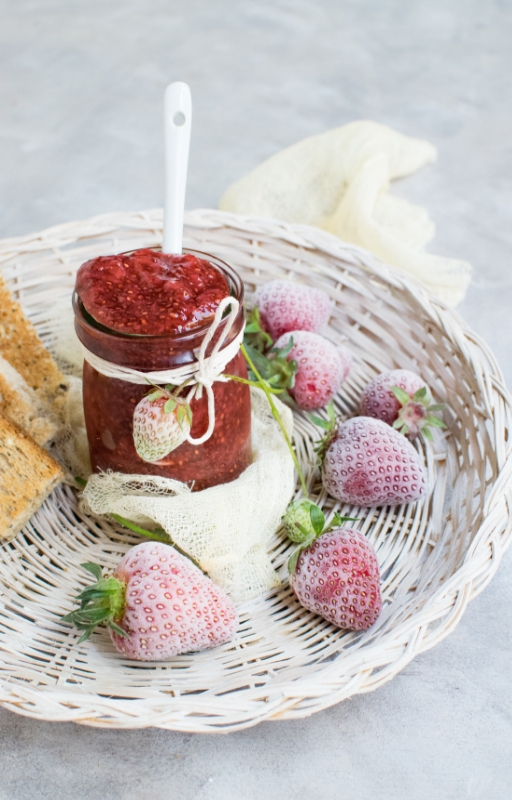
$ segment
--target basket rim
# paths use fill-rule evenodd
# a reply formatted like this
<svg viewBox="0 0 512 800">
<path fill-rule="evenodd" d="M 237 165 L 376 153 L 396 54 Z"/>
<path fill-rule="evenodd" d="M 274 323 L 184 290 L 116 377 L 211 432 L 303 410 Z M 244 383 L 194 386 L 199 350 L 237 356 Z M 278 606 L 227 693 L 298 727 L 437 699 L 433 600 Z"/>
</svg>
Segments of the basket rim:
<svg viewBox="0 0 512 800">
<path fill-rule="evenodd" d="M 329 663 L 319 666 L 315 677 L 325 679 L 322 686 L 312 686 L 308 676 L 292 680 L 279 680 L 269 691 L 268 698 L 248 701 L 255 707 L 241 715 L 237 723 L 228 723 L 211 710 L 222 698 L 209 699 L 210 714 L 176 719 L 172 708 L 187 708 L 187 694 L 159 701 L 160 711 L 154 712 L 152 721 L 137 719 L 136 710 L 147 699 L 108 698 L 63 686 L 36 688 L 12 684 L 0 677 L 0 704 L 17 713 L 41 719 L 72 721 L 92 726 L 115 728 L 161 727 L 186 732 L 230 732 L 253 726 L 264 720 L 305 717 L 336 704 L 350 695 L 374 690 L 390 680 L 416 656 L 432 647 L 446 637 L 456 626 L 469 602 L 481 592 L 491 580 L 512 537 L 512 444 L 509 439 L 507 451 L 486 502 L 486 514 L 462 563 L 424 605 L 421 626 L 412 616 L 399 659 L 395 655 L 373 662 L 355 678 L 335 689 L 343 659 L 339 656 Z M 255 234 L 264 233 L 292 244 L 322 251 L 336 258 L 351 256 L 359 269 L 381 281 L 408 292 L 425 308 L 450 340 L 460 346 L 460 337 L 468 346 L 467 358 L 471 364 L 475 353 L 483 354 L 490 368 L 492 380 L 488 390 L 503 403 L 505 413 L 498 430 L 498 420 L 491 419 L 496 431 L 503 434 L 512 424 L 512 398 L 505 386 L 502 372 L 494 356 L 484 341 L 457 312 L 431 293 L 418 279 L 386 264 L 364 248 L 344 242 L 333 235 L 314 227 L 208 209 L 199 209 L 185 214 L 185 226 L 205 228 L 232 228 Z M 61 246 L 77 242 L 89 234 L 111 233 L 118 229 L 120 217 L 124 217 L 124 226 L 160 231 L 162 209 L 139 212 L 111 212 L 86 219 L 53 226 L 37 232 L 0 241 L 0 264 L 14 256 L 51 248 L 53 239 L 58 238 Z M 37 697 L 42 690 L 47 696 L 60 693 L 65 699 L 55 701 L 51 716 L 41 716 L 37 711 Z M 443 625 L 429 639 L 427 632 L 432 623 L 444 619 Z M 477 574 L 468 570 L 468 564 L 481 558 L 482 566 Z M 114 708 L 124 717 L 122 724 L 107 713 Z M 453 324 L 447 329 L 439 313 L 449 316 Z M 385 668 L 398 660 L 399 668 L 392 671 Z M 94 707 L 83 708 L 86 696 Z M 429 614 L 429 607 L 436 606 L 437 612 Z M 371 682 L 363 684 L 363 677 L 371 677 Z"/>
</svg>

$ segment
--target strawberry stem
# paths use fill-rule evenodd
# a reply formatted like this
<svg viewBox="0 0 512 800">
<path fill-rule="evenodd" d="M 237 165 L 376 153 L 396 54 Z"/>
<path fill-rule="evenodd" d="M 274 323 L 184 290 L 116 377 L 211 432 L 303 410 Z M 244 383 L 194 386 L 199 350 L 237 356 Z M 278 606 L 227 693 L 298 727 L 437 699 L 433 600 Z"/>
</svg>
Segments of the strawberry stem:
<svg viewBox="0 0 512 800">
<path fill-rule="evenodd" d="M 245 379 L 238 376 L 235 376 L 228 373 L 224 373 L 224 377 L 228 378 L 234 381 L 258 388 L 261 388 L 261 384 L 257 381 L 253 381 L 249 379 Z M 281 394 L 286 390 L 282 389 L 278 389 L 268 386 L 269 392 L 273 394 Z"/>
<path fill-rule="evenodd" d="M 194 558 L 175 543 L 167 532 L 160 528 L 153 531 L 143 528 L 123 517 L 115 513 L 111 513 L 110 516 L 117 522 L 124 527 L 149 539 L 170 545 L 182 555 L 187 558 L 199 569 L 205 574 L 199 564 Z"/>
<path fill-rule="evenodd" d="M 164 531 L 160 532 L 161 528 L 156 531 L 151 531 L 141 527 L 121 516 L 112 512 L 110 516 L 117 522 L 124 527 L 145 537 L 152 540 L 172 545 L 173 543 L 170 536 Z"/>
<path fill-rule="evenodd" d="M 307 496 L 308 492 L 304 477 L 294 449 L 283 422 L 279 413 L 274 403 L 272 396 L 272 391 L 263 379 L 254 365 L 243 343 L 240 348 L 248 365 L 256 377 L 258 387 L 262 389 L 265 394 L 270 405 L 273 417 L 277 421 L 293 459 L 295 466 L 297 470 L 301 485 L 304 495 Z"/>
</svg>

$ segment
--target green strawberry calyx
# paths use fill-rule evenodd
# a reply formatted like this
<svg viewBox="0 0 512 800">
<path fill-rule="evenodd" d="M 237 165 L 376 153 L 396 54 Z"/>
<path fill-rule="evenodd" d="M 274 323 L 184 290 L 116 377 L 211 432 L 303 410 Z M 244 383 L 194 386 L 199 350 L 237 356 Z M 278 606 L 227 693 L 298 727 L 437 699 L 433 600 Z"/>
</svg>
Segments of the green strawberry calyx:
<svg viewBox="0 0 512 800">
<path fill-rule="evenodd" d="M 167 384 L 163 387 L 151 384 L 152 387 L 145 397 L 151 402 L 155 402 L 163 397 L 168 398 L 162 408 L 165 414 L 175 413 L 176 420 L 180 428 L 182 428 L 186 419 L 190 427 L 192 424 L 192 410 L 187 400 L 179 395 L 188 382 L 177 387 L 171 384 Z"/>
<path fill-rule="evenodd" d="M 441 428 L 447 428 L 441 417 L 435 416 L 435 412 L 441 411 L 446 408 L 446 404 L 432 404 L 426 385 L 410 396 L 405 390 L 398 386 L 391 386 L 390 390 L 401 405 L 398 417 L 392 426 L 401 433 L 412 439 L 421 434 L 426 440 L 433 441 L 433 436 L 430 428 L 436 427 Z"/>
<path fill-rule="evenodd" d="M 314 543 L 319 537 L 340 527 L 346 522 L 357 521 L 357 518 L 344 517 L 336 512 L 327 526 L 323 511 L 315 504 L 308 500 L 293 501 L 288 507 L 283 518 L 284 527 L 290 539 L 299 545 L 293 552 L 288 561 L 288 570 L 292 575 L 296 570 L 300 554 Z"/>
<path fill-rule="evenodd" d="M 326 451 L 336 435 L 337 421 L 333 402 L 332 399 L 326 407 L 327 415 L 327 419 L 312 414 L 308 414 L 311 421 L 316 425 L 325 431 L 324 436 L 318 441 L 315 444 L 314 451 L 317 453 L 320 464 L 324 459 Z"/>
<path fill-rule="evenodd" d="M 247 351 L 253 363 L 257 368 L 260 374 L 273 388 L 280 389 L 286 389 L 293 388 L 295 381 L 295 377 L 298 370 L 298 365 L 295 359 L 286 360 L 294 345 L 292 336 L 288 342 L 283 348 L 272 347 L 265 355 L 250 345 L 245 345 Z M 249 368 L 249 377 L 254 380 L 256 379 L 254 372 Z"/>
<path fill-rule="evenodd" d="M 72 623 L 79 630 L 83 632 L 79 640 L 79 644 L 88 639 L 97 625 L 104 623 L 115 632 L 123 637 L 127 635 L 118 623 L 122 620 L 126 602 L 126 586 L 123 582 L 112 576 L 103 577 L 101 565 L 88 562 L 80 565 L 96 578 L 96 583 L 85 588 L 75 599 L 79 604 L 79 608 L 62 617 L 62 621 Z"/>
</svg>

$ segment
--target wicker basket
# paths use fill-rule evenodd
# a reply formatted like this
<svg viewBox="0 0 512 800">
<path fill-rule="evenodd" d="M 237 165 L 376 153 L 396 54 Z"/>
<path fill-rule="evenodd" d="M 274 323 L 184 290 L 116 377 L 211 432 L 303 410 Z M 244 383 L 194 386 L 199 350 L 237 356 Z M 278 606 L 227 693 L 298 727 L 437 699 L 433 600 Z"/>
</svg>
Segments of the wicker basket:
<svg viewBox="0 0 512 800">
<path fill-rule="evenodd" d="M 347 339 L 355 356 L 355 368 L 337 403 L 340 413 L 354 414 L 363 385 L 381 369 L 402 367 L 418 370 L 432 388 L 437 401 L 449 403 L 449 431 L 424 451 L 434 489 L 428 501 L 408 506 L 348 511 L 377 549 L 383 580 L 384 609 L 376 625 L 364 633 L 343 632 L 300 607 L 286 581 L 287 544 L 279 534 L 274 537 L 272 556 L 284 580 L 281 588 L 240 608 L 241 625 L 233 643 L 200 654 L 180 656 L 162 665 L 127 661 L 114 651 L 107 631 L 100 631 L 79 647 L 76 632 L 58 620 L 87 578 L 79 563 L 88 560 L 111 566 L 137 538 L 104 520 L 87 518 L 79 512 L 74 491 L 65 486 L 58 488 L 14 541 L 0 548 L 0 648 L 0 702 L 13 711 L 46 720 L 71 720 L 89 725 L 124 728 L 154 726 L 191 732 L 224 732 L 254 725 L 262 720 L 305 717 L 357 693 L 372 691 L 396 675 L 414 656 L 439 642 L 456 626 L 468 602 L 491 580 L 511 535 L 511 403 L 493 355 L 458 317 L 411 279 L 385 266 L 370 254 L 315 229 L 241 217 L 210 210 L 187 214 L 185 244 L 223 258 L 239 270 L 250 289 L 274 277 L 292 277 L 327 290 L 336 303 L 328 334 L 336 341 Z M 49 310 L 57 299 L 69 296 L 77 266 L 92 256 L 161 243 L 162 212 L 142 213 L 111 214 L 55 227 L 38 234 L 0 242 L 0 261 L 5 277 L 44 339 L 51 345 Z M 313 497 L 328 511 L 338 508 L 310 470 Z M 304 418 L 297 420 L 303 460 L 308 457 L 313 428 Z"/>
</svg>

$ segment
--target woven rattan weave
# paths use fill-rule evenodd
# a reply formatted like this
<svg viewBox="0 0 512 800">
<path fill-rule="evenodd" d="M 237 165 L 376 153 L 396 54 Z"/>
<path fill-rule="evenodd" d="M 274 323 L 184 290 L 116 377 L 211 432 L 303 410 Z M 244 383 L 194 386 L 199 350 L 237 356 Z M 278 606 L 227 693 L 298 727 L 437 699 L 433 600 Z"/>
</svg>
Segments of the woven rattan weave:
<svg viewBox="0 0 512 800">
<path fill-rule="evenodd" d="M 426 292 L 418 283 L 388 268 L 369 254 L 316 229 L 204 210 L 187 214 L 184 244 L 227 260 L 241 273 L 249 290 L 275 277 L 293 278 L 325 289 L 336 303 L 327 334 L 335 341 L 345 340 L 355 356 L 354 368 L 337 401 L 340 414 L 355 414 L 362 387 L 380 370 L 400 367 L 418 370 L 431 387 L 437 402 L 447 402 L 448 433 L 424 450 L 433 490 L 426 502 L 394 508 L 346 509 L 377 549 L 383 580 L 384 609 L 376 625 L 365 633 L 342 632 L 299 606 L 286 581 L 287 542 L 277 533 L 272 544 L 273 559 L 284 581 L 281 588 L 240 608 L 241 625 L 231 644 L 157 665 L 125 661 L 113 648 L 107 631 L 97 631 L 89 641 L 77 646 L 77 633 L 58 619 L 71 608 L 72 598 L 88 580 L 80 562 L 97 561 L 111 568 L 136 537 L 104 520 L 88 518 L 79 512 L 74 490 L 64 485 L 54 492 L 16 539 L 0 548 L 0 702 L 12 711 L 46 720 L 71 720 L 90 725 L 124 728 L 154 726 L 191 732 L 223 732 L 248 727 L 263 720 L 304 717 L 357 693 L 374 690 L 397 674 L 414 656 L 439 642 L 456 626 L 468 602 L 491 580 L 511 536 L 511 402 L 493 355 L 456 314 Z M 140 213 L 117 213 L 57 226 L 40 233 L 0 242 L 0 262 L 5 278 L 48 345 L 52 345 L 51 309 L 58 300 L 70 296 L 77 267 L 89 257 L 161 243 L 162 211 Z M 339 507 L 324 493 L 316 470 L 309 464 L 316 430 L 304 417 L 296 416 L 297 444 L 314 497 L 328 514 Z"/>
</svg>

